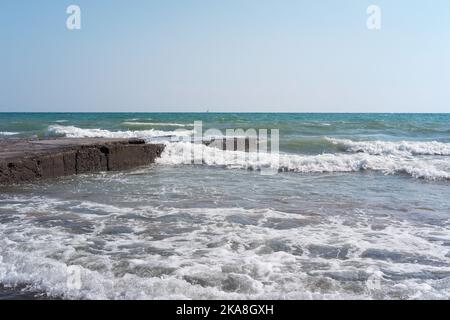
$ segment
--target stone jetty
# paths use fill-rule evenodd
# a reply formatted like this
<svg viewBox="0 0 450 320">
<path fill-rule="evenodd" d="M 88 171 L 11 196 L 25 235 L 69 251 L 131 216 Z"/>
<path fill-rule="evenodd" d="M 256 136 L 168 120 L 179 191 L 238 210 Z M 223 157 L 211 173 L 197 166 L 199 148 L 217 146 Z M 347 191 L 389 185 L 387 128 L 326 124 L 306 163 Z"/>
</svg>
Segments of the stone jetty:
<svg viewBox="0 0 450 320">
<path fill-rule="evenodd" d="M 160 156 L 164 149 L 164 144 L 147 144 L 141 139 L 121 139 L 87 138 L 78 139 L 68 138 L 47 140 L 0 140 L 0 184 L 10 184 L 57 177 L 106 171 L 112 171 L 125 170 L 154 163 L 155 159 Z"/>
</svg>

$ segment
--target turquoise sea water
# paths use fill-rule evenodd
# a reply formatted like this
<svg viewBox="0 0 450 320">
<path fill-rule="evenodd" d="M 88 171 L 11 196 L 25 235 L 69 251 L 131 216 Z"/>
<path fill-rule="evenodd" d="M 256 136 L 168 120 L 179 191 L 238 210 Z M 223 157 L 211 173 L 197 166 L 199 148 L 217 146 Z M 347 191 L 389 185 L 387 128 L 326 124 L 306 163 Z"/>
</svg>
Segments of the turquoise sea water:
<svg viewBox="0 0 450 320">
<path fill-rule="evenodd" d="M 143 298 L 200 298 L 242 299 L 251 298 L 310 299 L 369 298 L 396 299 L 450 299 L 450 114 L 320 114 L 116 113 L 50 113 L 38 114 L 0 113 L 0 139 L 67 137 L 140 137 L 151 143 L 166 143 L 166 151 L 156 164 L 130 171 L 79 176 L 14 186 L 0 186 L 0 287 L 9 288 L 8 295 L 44 295 L 67 298 Z M 193 121 L 203 121 L 203 129 L 278 129 L 280 133 L 280 155 L 263 154 L 258 161 L 251 158 L 235 158 L 235 153 L 227 152 L 225 161 L 213 148 L 181 141 L 192 134 Z M 198 147 L 203 155 L 202 164 L 192 164 L 182 156 L 191 152 Z M 278 174 L 263 176 L 259 170 L 265 167 L 277 168 Z M 72 286 L 73 269 L 80 280 L 80 286 Z"/>
<path fill-rule="evenodd" d="M 55 125 L 72 126 L 87 129 L 95 129 L 100 128 L 114 131 L 125 130 L 143 130 L 151 128 L 164 129 L 174 129 L 179 125 L 192 126 L 194 121 L 203 121 L 205 128 L 216 128 L 220 129 L 235 128 L 278 128 L 285 138 L 322 135 L 369 138 L 374 139 L 378 137 L 388 140 L 403 139 L 433 140 L 449 142 L 449 132 L 450 114 L 370 114 L 284 113 L 0 113 L 0 127 L 2 132 L 8 134 L 17 133 L 16 137 L 26 137 L 32 135 L 37 135 L 41 137 L 52 135 L 48 128 Z"/>
</svg>

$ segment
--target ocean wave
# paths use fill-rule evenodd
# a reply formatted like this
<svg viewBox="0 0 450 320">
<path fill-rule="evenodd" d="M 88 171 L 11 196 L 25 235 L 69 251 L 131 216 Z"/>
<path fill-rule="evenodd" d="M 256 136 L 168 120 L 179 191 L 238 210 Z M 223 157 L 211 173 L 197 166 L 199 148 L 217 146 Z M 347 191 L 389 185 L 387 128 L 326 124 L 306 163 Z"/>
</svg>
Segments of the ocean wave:
<svg viewBox="0 0 450 320">
<path fill-rule="evenodd" d="M 8 136 L 17 135 L 20 133 L 18 132 L 11 132 L 3 131 L 5 132 L 0 132 L 0 136 Z"/>
<path fill-rule="evenodd" d="M 351 152 L 361 152 L 373 155 L 398 155 L 405 156 L 428 155 L 439 155 L 446 156 L 450 155 L 450 143 L 443 143 L 435 141 L 426 142 L 420 141 L 401 141 L 397 142 L 387 141 L 355 141 L 344 139 L 327 138 L 328 141 L 335 145 L 340 146 L 346 151 Z"/>
<path fill-rule="evenodd" d="M 194 157 L 199 159 L 198 162 L 206 165 L 240 169 L 257 170 L 269 169 L 284 172 L 313 173 L 354 172 L 369 170 L 377 171 L 387 174 L 407 174 L 415 178 L 420 178 L 432 180 L 450 179 L 450 165 L 448 161 L 428 159 L 412 159 L 391 155 L 372 155 L 364 153 L 350 154 L 332 154 L 310 155 L 255 153 L 248 153 L 240 151 L 225 151 L 199 144 L 194 144 L 187 142 L 178 142 L 176 143 L 167 143 L 161 158 L 157 159 L 157 163 L 171 165 L 190 164 L 194 163 Z"/>
<path fill-rule="evenodd" d="M 67 126 L 53 125 L 48 127 L 48 133 L 51 135 L 60 135 L 71 138 L 141 138 L 149 140 L 160 137 L 186 137 L 192 134 L 192 130 L 183 130 L 179 129 L 172 131 L 166 131 L 150 129 L 149 130 L 129 131 L 111 131 L 103 129 L 84 129 L 72 126 Z"/>
</svg>

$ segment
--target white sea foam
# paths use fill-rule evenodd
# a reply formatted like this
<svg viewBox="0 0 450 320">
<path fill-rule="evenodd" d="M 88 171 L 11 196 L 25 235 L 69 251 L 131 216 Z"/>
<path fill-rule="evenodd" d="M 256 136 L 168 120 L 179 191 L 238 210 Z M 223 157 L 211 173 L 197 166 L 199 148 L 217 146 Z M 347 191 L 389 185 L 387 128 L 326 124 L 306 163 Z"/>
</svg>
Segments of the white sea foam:
<svg viewBox="0 0 450 320">
<path fill-rule="evenodd" d="M 363 153 L 347 154 L 298 155 L 294 154 L 248 153 L 240 151 L 225 151 L 199 144 L 194 144 L 186 142 L 179 142 L 175 143 L 168 143 L 161 157 L 157 163 L 175 165 L 192 163 L 194 156 L 200 158 L 202 163 L 207 165 L 256 170 L 264 168 L 286 171 L 305 173 L 344 172 L 353 172 L 365 170 L 379 171 L 388 174 L 405 173 L 416 178 L 423 178 L 432 180 L 441 179 L 450 179 L 450 161 L 435 159 L 412 159 L 391 155 L 372 155 Z"/>
<path fill-rule="evenodd" d="M 191 135 L 193 131 L 189 130 L 177 129 L 178 130 L 170 131 L 154 130 L 154 129 L 134 131 L 111 131 L 103 129 L 86 129 L 80 128 L 73 126 L 67 126 L 53 125 L 48 128 L 49 132 L 54 134 L 63 135 L 70 138 L 94 138 L 98 137 L 111 138 L 140 138 L 149 139 L 160 137 L 186 137 Z"/>
<path fill-rule="evenodd" d="M 26 284 L 33 289 L 45 291 L 49 294 L 68 298 L 101 299 L 292 299 L 395 298 L 399 296 L 406 298 L 449 298 L 450 265 L 446 247 L 435 241 L 428 241 L 429 236 L 450 240 L 447 227 L 428 225 L 417 226 L 407 222 L 378 217 L 375 222 L 384 224 L 384 229 L 375 232 L 371 227 L 372 219 L 366 212 L 354 211 L 338 216 L 317 218 L 267 209 L 221 208 L 166 208 L 162 210 L 152 207 L 105 207 L 107 211 L 139 213 L 143 219 L 119 219 L 121 223 L 136 231 L 125 234 L 103 234 L 109 223 L 119 223 L 114 216 L 95 216 L 91 222 L 97 227 L 90 233 L 69 232 L 71 226 L 93 216 L 80 212 L 61 212 L 61 206 L 68 208 L 74 207 L 74 202 L 43 197 L 16 197 L 0 200 L 0 209 L 9 208 L 12 219 L 0 225 L 0 283 L 7 285 Z M 70 287 L 70 266 L 74 266 L 80 271 L 81 289 Z M 379 275 L 382 286 L 378 288 L 369 286 L 368 279 L 375 274 Z M 152 235 L 162 228 L 173 231 L 166 237 L 153 239 Z M 383 254 L 367 256 L 367 252 L 379 252 L 384 249 Z M 185 216 L 199 220 L 194 226 Z M 50 227 L 45 224 L 49 221 L 59 223 Z M 40 207 L 46 208 L 46 212 L 35 212 Z M 73 221 L 66 230 L 65 223 L 69 220 Z M 357 224 L 349 224 L 351 217 Z M 397 274 L 401 275 L 399 279 L 391 278 Z M 247 224 L 245 219 L 250 219 L 253 223 Z M 150 235 L 145 232 L 150 226 Z M 102 204 L 98 203 L 95 207 L 101 208 Z"/>
<path fill-rule="evenodd" d="M 1 135 L 6 136 L 10 136 L 19 134 L 19 132 L 11 132 L 3 131 L 5 132 L 0 132 L 0 137 Z"/>
<path fill-rule="evenodd" d="M 400 141 L 396 142 L 390 141 L 355 141 L 344 139 L 327 138 L 327 140 L 334 144 L 341 146 L 347 151 L 352 152 L 362 152 L 374 155 L 398 155 L 405 156 L 428 155 L 439 155 L 446 156 L 450 155 L 450 143 L 443 143 L 435 141 L 426 142 L 420 141 Z"/>
</svg>

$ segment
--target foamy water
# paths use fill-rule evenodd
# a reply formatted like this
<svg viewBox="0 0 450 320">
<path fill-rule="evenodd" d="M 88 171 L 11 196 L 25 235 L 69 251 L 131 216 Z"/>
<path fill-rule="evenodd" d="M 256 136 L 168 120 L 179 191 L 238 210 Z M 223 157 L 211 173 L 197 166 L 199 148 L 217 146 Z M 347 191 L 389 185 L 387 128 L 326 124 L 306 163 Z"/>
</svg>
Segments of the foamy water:
<svg viewBox="0 0 450 320">
<path fill-rule="evenodd" d="M 38 293 L 60 298 L 77 299 L 323 299 L 450 299 L 450 144 L 447 118 L 411 116 L 392 120 L 386 115 L 361 116 L 335 115 L 290 116 L 272 115 L 203 115 L 206 128 L 267 127 L 268 122 L 280 129 L 280 154 L 225 151 L 206 145 L 171 141 L 191 137 L 194 115 L 98 115 L 66 115 L 48 116 L 45 120 L 8 119 L 8 123 L 25 122 L 30 131 L 1 122 L 0 131 L 17 133 L 21 138 L 30 135 L 80 137 L 145 138 L 148 142 L 163 141 L 167 147 L 155 165 L 125 172 L 84 175 L 17 186 L 0 186 L 0 289 L 6 286 L 17 295 Z M 79 271 L 80 287 L 73 288 L 73 268 Z M 273 169 L 276 175 L 262 175 L 260 170 Z M 194 155 L 201 156 L 201 161 L 193 164 Z M 124 122 L 145 123 L 133 125 Z"/>
<path fill-rule="evenodd" d="M 18 132 L 12 132 L 0 131 L 0 135 L 3 136 L 13 136 L 19 134 Z"/>
<path fill-rule="evenodd" d="M 360 189 L 357 179 L 335 176 L 326 177 L 314 176 L 297 180 L 297 176 L 282 174 L 280 185 L 273 191 L 274 178 L 246 172 L 246 177 L 259 186 L 248 188 L 244 182 L 234 183 L 236 190 L 226 195 L 222 192 L 230 187 L 217 182 L 226 175 L 197 167 L 186 172 L 157 165 L 152 168 L 127 173 L 86 176 L 27 188 L 28 195 L 3 195 L 0 199 L 1 225 L 0 240 L 0 282 L 7 285 L 29 284 L 31 289 L 66 298 L 101 299 L 224 299 L 273 298 L 277 299 L 400 298 L 450 298 L 450 221 L 446 215 L 447 205 L 433 205 L 433 199 L 412 201 L 413 180 L 405 186 L 405 193 L 391 199 L 375 179 L 366 187 L 378 190 L 369 192 L 359 190 L 360 195 L 346 200 L 346 192 Z M 82 288 L 75 290 L 67 286 L 68 270 L 71 265 L 81 269 Z M 337 181 L 347 184 L 341 192 L 330 197 L 322 186 Z M 444 195 L 438 188 L 431 188 L 436 199 Z M 364 198 L 375 194 L 383 198 L 364 202 Z M 417 220 L 420 216 L 427 217 L 422 224 Z M 109 187 L 93 192 L 100 185 Z M 233 179 L 239 179 L 239 173 L 235 172 Z M 305 188 L 315 182 L 316 188 Z M 267 193 L 271 190 L 271 198 L 267 200 Z M 207 179 L 217 181 L 201 183 Z"/>
<path fill-rule="evenodd" d="M 101 129 L 85 129 L 72 126 L 66 126 L 54 125 L 48 127 L 48 132 L 67 137 L 72 138 L 96 138 L 100 137 L 105 138 L 140 138 L 151 139 L 157 137 L 189 136 L 192 135 L 192 130 L 182 130 L 180 129 L 172 131 L 164 131 L 152 129 L 146 130 L 139 130 L 135 131 L 131 130 L 123 131 L 112 131 Z"/>
<path fill-rule="evenodd" d="M 421 141 L 401 141 L 397 142 L 387 141 L 354 141 L 347 139 L 338 139 L 328 138 L 328 140 L 334 144 L 341 146 L 347 151 L 356 152 L 362 152 L 374 155 L 393 155 L 406 156 L 429 155 L 435 155 L 450 156 L 450 143 L 442 143 L 435 141 L 429 141 L 425 142 Z"/>
<path fill-rule="evenodd" d="M 378 171 L 384 174 L 406 174 L 416 178 L 423 178 L 432 180 L 439 179 L 450 179 L 450 162 L 446 159 L 435 159 L 413 158 L 391 155 L 375 155 L 371 153 L 337 154 L 325 154 L 310 156 L 304 156 L 292 154 L 250 153 L 235 151 L 222 151 L 215 148 L 199 144 L 194 144 L 187 142 L 179 142 L 175 143 L 167 143 L 161 159 L 157 159 L 157 163 L 174 165 L 183 164 L 193 164 L 196 156 L 200 158 L 203 164 L 214 166 L 255 170 L 270 169 L 299 173 L 357 172 L 367 170 Z"/>
<path fill-rule="evenodd" d="M 167 142 L 165 151 L 157 163 L 166 164 L 188 164 L 194 160 L 193 154 L 201 155 L 203 164 L 210 165 L 255 170 L 266 168 L 276 170 L 302 173 L 355 172 L 365 170 L 379 171 L 385 174 L 406 174 L 416 178 L 421 178 L 433 180 L 450 179 L 450 162 L 448 158 L 427 158 L 422 156 L 450 156 L 450 143 L 443 143 L 435 141 L 354 141 L 347 139 L 324 138 L 331 143 L 342 147 L 346 153 L 329 153 L 317 155 L 279 154 L 263 153 L 255 154 L 236 151 L 228 151 L 222 152 L 213 147 L 187 142 Z M 170 131 L 163 131 L 154 129 L 133 131 L 114 131 L 99 129 L 84 129 L 71 126 L 60 126 L 52 125 L 47 130 L 52 133 L 74 138 L 93 137 L 124 138 L 136 137 L 151 140 L 164 137 L 171 138 L 176 137 L 180 138 L 192 136 L 193 131 L 181 129 Z"/>
</svg>

